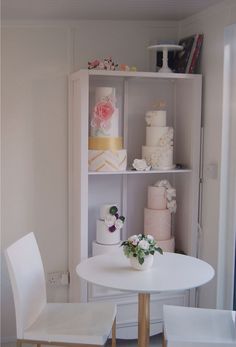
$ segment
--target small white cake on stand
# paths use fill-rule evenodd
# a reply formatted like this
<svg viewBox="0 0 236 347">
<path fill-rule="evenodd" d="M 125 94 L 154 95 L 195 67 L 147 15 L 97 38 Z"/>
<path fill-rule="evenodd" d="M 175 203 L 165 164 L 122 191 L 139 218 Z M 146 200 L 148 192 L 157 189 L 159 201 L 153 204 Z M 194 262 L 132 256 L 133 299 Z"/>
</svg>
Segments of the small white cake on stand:
<svg viewBox="0 0 236 347">
<path fill-rule="evenodd" d="M 172 71 L 168 66 L 168 51 L 178 51 L 183 50 L 183 46 L 179 45 L 169 44 L 161 44 L 157 45 L 153 45 L 148 47 L 148 49 L 152 50 L 161 51 L 163 52 L 163 55 L 162 66 L 158 72 L 163 73 L 172 73 Z"/>
</svg>

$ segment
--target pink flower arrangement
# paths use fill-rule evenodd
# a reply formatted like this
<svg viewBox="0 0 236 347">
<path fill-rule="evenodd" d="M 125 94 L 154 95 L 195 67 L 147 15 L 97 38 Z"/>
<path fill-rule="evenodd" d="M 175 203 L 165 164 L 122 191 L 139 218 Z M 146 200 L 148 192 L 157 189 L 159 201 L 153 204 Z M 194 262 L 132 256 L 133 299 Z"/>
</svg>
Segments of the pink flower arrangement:
<svg viewBox="0 0 236 347">
<path fill-rule="evenodd" d="M 111 57 L 109 57 L 102 60 L 96 59 L 92 61 L 88 62 L 88 69 L 108 70 L 115 71 L 113 70 L 117 70 L 118 66 L 119 65 L 115 63 Z"/>
</svg>

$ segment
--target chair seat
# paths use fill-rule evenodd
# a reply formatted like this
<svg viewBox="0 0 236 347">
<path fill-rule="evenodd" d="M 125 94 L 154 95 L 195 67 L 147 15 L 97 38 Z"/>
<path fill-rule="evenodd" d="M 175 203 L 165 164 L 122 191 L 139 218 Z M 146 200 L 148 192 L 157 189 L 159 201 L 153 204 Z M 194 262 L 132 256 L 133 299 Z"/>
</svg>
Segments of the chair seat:
<svg viewBox="0 0 236 347">
<path fill-rule="evenodd" d="M 216 346 L 221 347 L 232 346 L 236 346 L 236 327 L 235 312 L 231 311 L 211 309 L 192 308 L 188 307 L 171 306 L 165 305 L 163 309 L 164 328 L 164 332 L 167 343 L 167 347 L 207 347 Z"/>
<path fill-rule="evenodd" d="M 29 340 L 51 342 L 72 343 L 96 345 L 104 345 L 112 329 L 112 323 L 116 315 L 116 306 L 111 303 L 62 303 L 48 303 L 45 307 L 37 319 L 24 333 L 24 339 Z"/>
</svg>

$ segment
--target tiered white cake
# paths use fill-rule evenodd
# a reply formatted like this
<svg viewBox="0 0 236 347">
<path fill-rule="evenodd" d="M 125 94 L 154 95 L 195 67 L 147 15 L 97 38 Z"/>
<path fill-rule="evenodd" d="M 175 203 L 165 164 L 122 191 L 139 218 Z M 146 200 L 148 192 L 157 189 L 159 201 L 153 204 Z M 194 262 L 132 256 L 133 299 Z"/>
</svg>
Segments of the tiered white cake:
<svg viewBox="0 0 236 347">
<path fill-rule="evenodd" d="M 119 216 L 118 209 L 116 204 L 109 204 L 100 206 L 100 218 L 96 222 L 96 241 L 93 241 L 93 255 L 97 255 L 102 254 L 113 251 L 119 248 L 121 240 L 120 235 L 120 230 L 123 226 L 125 218 L 123 216 Z"/>
<path fill-rule="evenodd" d="M 95 104 L 90 125 L 89 150 L 89 157 L 88 166 L 90 171 L 125 171 L 127 164 L 127 153 L 125 149 L 122 149 L 122 137 L 119 137 L 119 111 L 116 105 L 115 88 L 109 87 L 97 87 L 95 90 Z"/>
<path fill-rule="evenodd" d="M 176 212 L 176 200 L 175 202 L 176 193 L 175 189 L 171 187 L 170 183 L 166 180 L 162 180 L 157 182 L 154 186 L 148 186 L 148 195 L 147 208 L 144 209 L 144 234 L 151 234 L 158 242 L 158 246 L 162 248 L 165 252 L 174 252 L 175 248 L 175 240 L 171 232 L 171 213 Z"/>
<path fill-rule="evenodd" d="M 147 164 L 151 166 L 154 169 L 158 169 L 162 170 L 166 169 L 170 169 L 174 167 L 173 162 L 173 128 L 166 126 L 166 110 L 157 110 L 155 111 L 148 111 L 145 117 L 147 125 L 146 130 L 146 145 L 142 147 L 142 158 L 146 160 Z"/>
</svg>

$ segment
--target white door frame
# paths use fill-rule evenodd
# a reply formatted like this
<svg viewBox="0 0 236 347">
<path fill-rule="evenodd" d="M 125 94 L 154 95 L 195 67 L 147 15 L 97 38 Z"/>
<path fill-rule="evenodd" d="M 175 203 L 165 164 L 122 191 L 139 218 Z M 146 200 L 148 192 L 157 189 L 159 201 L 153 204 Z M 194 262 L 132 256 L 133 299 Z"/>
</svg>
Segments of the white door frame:
<svg viewBox="0 0 236 347">
<path fill-rule="evenodd" d="M 233 309 L 234 281 L 235 251 L 236 229 L 236 142 L 236 80 L 236 23 L 224 29 L 224 69 L 222 123 L 222 141 L 220 191 L 220 205 L 219 228 L 218 276 L 217 281 L 217 307 L 224 309 Z"/>
</svg>

